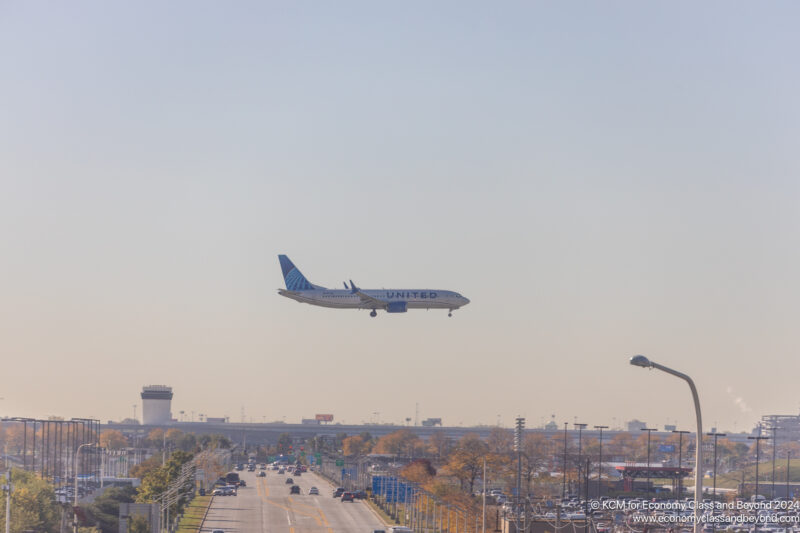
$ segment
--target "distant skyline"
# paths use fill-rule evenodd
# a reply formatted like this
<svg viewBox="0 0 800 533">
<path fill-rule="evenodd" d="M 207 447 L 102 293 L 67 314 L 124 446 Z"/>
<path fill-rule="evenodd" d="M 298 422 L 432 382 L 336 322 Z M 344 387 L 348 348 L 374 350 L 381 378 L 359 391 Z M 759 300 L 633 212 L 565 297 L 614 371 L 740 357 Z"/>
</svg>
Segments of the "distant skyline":
<svg viewBox="0 0 800 533">
<path fill-rule="evenodd" d="M 182 409 L 219 416 L 296 420 L 324 412 L 356 424 L 380 411 L 382 420 L 402 421 L 420 407 L 420 418 L 440 417 L 452 425 L 492 424 L 523 415 L 534 425 L 542 419 L 608 425 L 630 419 L 694 429 L 693 409 L 687 385 L 670 376 L 629 366 L 628 359 L 637 352 L 691 375 L 698 385 L 706 429 L 749 431 L 762 415 L 800 412 L 796 390 L 800 273 L 800 65 L 797 60 L 796 2 L 556 3 L 189 2 L 116 4 L 88 1 L 70 5 L 7 1 L 0 8 L 0 332 L 4 380 L 0 384 L 0 414 L 15 416 L 92 416 L 104 421 L 131 416 L 143 384 L 166 384 L 174 387 L 173 414 Z M 281 298 L 280 253 L 286 253 L 313 283 L 340 288 L 345 279 L 365 287 L 427 287 L 458 291 L 472 302 L 449 318 L 441 310 L 380 316 L 315 308 Z"/>
</svg>

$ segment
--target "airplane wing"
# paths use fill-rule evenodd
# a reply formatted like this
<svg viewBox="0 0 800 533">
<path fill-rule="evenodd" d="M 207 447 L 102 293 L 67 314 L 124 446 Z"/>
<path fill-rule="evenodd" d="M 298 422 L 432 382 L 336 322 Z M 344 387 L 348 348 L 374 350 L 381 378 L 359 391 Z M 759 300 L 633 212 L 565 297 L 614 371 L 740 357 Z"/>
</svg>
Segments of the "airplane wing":
<svg viewBox="0 0 800 533">
<path fill-rule="evenodd" d="M 361 298 L 362 302 L 367 303 L 373 305 L 377 308 L 383 309 L 387 307 L 389 302 L 372 297 L 363 292 L 359 290 L 356 290 L 355 293 Z"/>
</svg>

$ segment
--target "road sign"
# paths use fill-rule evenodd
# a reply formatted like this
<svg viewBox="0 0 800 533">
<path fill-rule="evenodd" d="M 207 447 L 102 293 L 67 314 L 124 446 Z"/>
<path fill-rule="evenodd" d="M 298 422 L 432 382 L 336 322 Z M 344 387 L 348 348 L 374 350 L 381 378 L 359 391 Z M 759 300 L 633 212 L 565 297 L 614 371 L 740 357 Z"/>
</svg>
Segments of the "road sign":
<svg viewBox="0 0 800 533">
<path fill-rule="evenodd" d="M 338 459 L 337 461 L 336 459 L 335 465 L 338 467 L 344 466 L 344 461 L 340 459 Z"/>
</svg>

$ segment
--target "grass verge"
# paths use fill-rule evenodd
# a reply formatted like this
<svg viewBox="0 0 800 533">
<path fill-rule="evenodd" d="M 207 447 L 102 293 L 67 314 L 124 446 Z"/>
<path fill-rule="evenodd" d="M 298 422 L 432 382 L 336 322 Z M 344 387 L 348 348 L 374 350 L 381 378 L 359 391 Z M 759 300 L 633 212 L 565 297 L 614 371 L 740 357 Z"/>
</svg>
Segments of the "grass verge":
<svg viewBox="0 0 800 533">
<path fill-rule="evenodd" d="M 195 533 L 199 532 L 205 512 L 211 501 L 211 496 L 196 496 L 189 504 L 186 508 L 183 517 L 180 522 L 177 533 Z"/>
</svg>

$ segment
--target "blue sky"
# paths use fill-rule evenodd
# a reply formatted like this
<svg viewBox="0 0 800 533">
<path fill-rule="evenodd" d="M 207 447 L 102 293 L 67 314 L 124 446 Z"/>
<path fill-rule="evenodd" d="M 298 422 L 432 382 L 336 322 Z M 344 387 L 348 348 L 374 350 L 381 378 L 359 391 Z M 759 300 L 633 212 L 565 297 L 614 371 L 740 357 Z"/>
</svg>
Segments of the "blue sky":
<svg viewBox="0 0 800 533">
<path fill-rule="evenodd" d="M 164 382 L 176 388 L 173 409 L 220 416 L 294 420 L 323 411 L 352 423 L 373 417 L 399 421 L 415 412 L 454 424 L 509 422 L 514 416 L 605 424 L 632 418 L 692 427 L 692 408 L 683 383 L 627 366 L 628 356 L 641 352 L 693 375 L 699 385 L 706 423 L 727 430 L 748 429 L 762 414 L 798 412 L 793 387 L 797 369 L 799 136 L 797 7 L 794 3 L 484 2 L 372 2 L 56 4 L 7 1 L 0 6 L 0 321 L 6 371 L 17 378 L 3 384 L 1 410 L 10 415 L 127 417 L 142 385 Z M 279 297 L 278 253 L 287 253 L 314 283 L 336 287 L 350 277 L 362 287 L 414 287 L 458 290 L 473 301 L 452 318 L 431 311 L 379 317 L 303 306 Z M 219 396 L 221 385 L 238 383 L 237 394 Z"/>
</svg>

